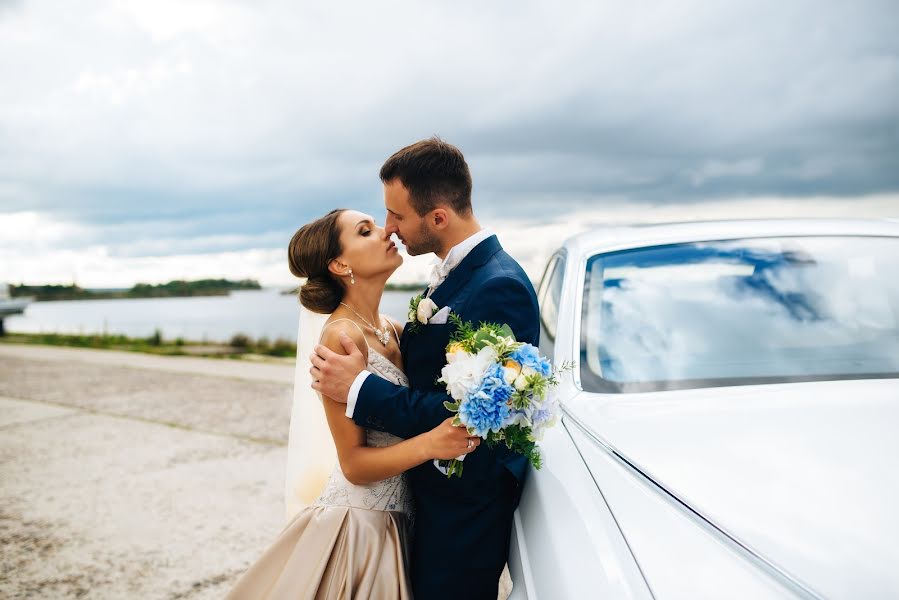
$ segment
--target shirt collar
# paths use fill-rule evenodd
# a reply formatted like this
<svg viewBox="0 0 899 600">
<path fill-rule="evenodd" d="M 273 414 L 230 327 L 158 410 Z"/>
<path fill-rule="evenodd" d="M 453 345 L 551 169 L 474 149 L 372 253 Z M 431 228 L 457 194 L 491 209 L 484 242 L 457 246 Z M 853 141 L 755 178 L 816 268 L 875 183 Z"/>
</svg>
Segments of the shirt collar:
<svg viewBox="0 0 899 600">
<path fill-rule="evenodd" d="M 452 247 L 445 257 L 442 261 L 439 258 L 434 261 L 435 268 L 445 277 L 453 269 L 477 246 L 493 234 L 489 229 L 483 228 L 456 245 Z"/>
</svg>

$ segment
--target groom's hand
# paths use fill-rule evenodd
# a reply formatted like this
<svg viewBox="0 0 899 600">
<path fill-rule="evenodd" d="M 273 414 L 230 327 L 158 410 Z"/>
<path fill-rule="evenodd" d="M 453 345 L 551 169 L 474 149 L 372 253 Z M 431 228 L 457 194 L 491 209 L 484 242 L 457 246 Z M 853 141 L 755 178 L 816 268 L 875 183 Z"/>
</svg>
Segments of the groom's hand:
<svg viewBox="0 0 899 600">
<path fill-rule="evenodd" d="M 310 357 L 313 366 L 309 369 L 312 380 L 312 388 L 323 395 L 341 403 L 347 403 L 349 391 L 352 384 L 361 371 L 365 369 L 366 361 L 360 350 L 349 336 L 342 332 L 338 335 L 340 342 L 347 354 L 343 355 L 337 353 L 322 345 L 317 345 L 314 353 Z"/>
</svg>

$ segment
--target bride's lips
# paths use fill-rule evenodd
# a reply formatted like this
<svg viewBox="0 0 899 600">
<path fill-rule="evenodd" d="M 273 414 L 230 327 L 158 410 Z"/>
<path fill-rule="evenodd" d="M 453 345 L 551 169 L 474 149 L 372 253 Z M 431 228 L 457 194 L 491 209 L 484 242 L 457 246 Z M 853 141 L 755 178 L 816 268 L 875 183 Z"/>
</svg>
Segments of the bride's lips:
<svg viewBox="0 0 899 600">
<path fill-rule="evenodd" d="M 395 243 L 391 241 L 387 249 L 387 252 L 389 252 L 397 249 Z"/>
</svg>

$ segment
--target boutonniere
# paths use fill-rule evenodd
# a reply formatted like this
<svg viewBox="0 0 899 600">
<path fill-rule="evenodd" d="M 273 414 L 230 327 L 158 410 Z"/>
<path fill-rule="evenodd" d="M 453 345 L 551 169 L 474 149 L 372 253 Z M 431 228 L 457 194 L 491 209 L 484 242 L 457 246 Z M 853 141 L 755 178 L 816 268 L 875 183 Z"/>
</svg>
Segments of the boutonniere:
<svg viewBox="0 0 899 600">
<path fill-rule="evenodd" d="M 425 298 L 422 293 L 417 296 L 413 297 L 410 301 L 408 313 L 408 324 L 406 328 L 411 334 L 417 332 L 420 326 L 426 324 L 437 310 L 437 305 L 429 298 Z"/>
</svg>

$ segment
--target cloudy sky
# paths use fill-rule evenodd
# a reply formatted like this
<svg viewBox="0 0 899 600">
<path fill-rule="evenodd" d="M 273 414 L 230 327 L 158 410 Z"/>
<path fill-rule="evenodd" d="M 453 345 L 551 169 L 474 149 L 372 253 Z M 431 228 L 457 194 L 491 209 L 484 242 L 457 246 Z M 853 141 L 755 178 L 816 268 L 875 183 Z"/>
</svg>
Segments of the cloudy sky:
<svg viewBox="0 0 899 600">
<path fill-rule="evenodd" d="M 378 167 L 394 149 L 436 133 L 463 149 L 474 174 L 476 212 L 536 277 L 549 250 L 568 235 L 594 224 L 755 216 L 899 216 L 899 5 L 894 0 L 702 2 L 698 0 L 614 2 L 309 2 L 253 0 L 86 0 L 76 3 L 0 0 L 0 281 L 108 286 L 210 276 L 255 277 L 267 284 L 290 285 L 284 258 L 288 239 L 298 226 L 337 205 L 358 208 L 384 219 Z M 397 279 L 418 279 L 429 260 L 410 260 Z"/>
</svg>

